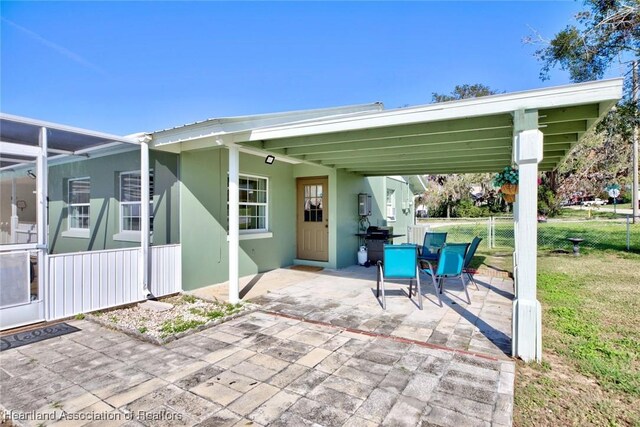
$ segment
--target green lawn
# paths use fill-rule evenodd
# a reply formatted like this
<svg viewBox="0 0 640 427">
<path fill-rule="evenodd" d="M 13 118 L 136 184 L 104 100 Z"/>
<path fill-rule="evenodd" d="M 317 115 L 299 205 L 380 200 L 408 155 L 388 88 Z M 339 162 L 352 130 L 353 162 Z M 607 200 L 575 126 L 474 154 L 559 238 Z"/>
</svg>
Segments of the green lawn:
<svg viewBox="0 0 640 427">
<path fill-rule="evenodd" d="M 590 210 L 586 208 L 580 209 L 573 209 L 565 208 L 560 210 L 560 214 L 555 218 L 565 219 L 569 218 L 584 219 L 592 219 L 596 218 L 601 219 L 611 219 L 624 218 L 625 215 L 617 213 L 614 214 L 612 211 L 606 210 L 602 210 L 594 208 Z M 623 205 L 617 205 L 617 208 L 623 208 Z M 631 207 L 629 203 L 627 207 Z"/>
<path fill-rule="evenodd" d="M 601 240 L 607 250 L 591 249 L 585 256 L 577 257 L 545 251 L 539 252 L 538 277 L 538 296 L 543 308 L 543 361 L 542 365 L 518 363 L 516 378 L 514 422 L 515 426 L 554 425 L 558 426 L 583 425 L 640 426 L 640 318 L 640 255 L 613 250 L 620 245 L 620 238 L 614 233 L 607 233 L 611 238 Z"/>
<path fill-rule="evenodd" d="M 640 426 L 640 310 L 640 224 L 631 225 L 631 252 L 626 252 L 626 226 L 624 222 L 591 220 L 570 222 L 551 222 L 538 224 L 538 297 L 543 309 L 543 364 L 517 362 L 514 419 L 514 426 Z M 513 247 L 512 223 L 505 221 L 496 225 L 496 249 L 489 249 L 481 244 L 477 261 L 495 268 L 511 270 L 511 259 L 509 254 Z M 447 241 L 470 241 L 474 234 L 487 239 L 486 225 L 458 224 L 437 229 L 450 232 Z M 558 249 L 570 250 L 571 246 L 565 239 L 570 236 L 578 236 L 586 239 L 581 257 L 575 257 Z"/>
</svg>

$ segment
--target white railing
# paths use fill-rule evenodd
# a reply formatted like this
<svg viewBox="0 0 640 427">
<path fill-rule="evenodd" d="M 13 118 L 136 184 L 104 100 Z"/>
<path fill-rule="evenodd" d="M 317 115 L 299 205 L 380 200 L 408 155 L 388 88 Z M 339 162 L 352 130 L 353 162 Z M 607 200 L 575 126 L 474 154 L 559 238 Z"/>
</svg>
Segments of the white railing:
<svg viewBox="0 0 640 427">
<path fill-rule="evenodd" d="M 11 226 L 11 222 L 5 221 L 7 222 L 0 222 L 0 244 L 14 244 L 37 243 L 37 226 L 35 223 L 19 222 L 16 228 L 15 241 L 12 241 Z"/>
<path fill-rule="evenodd" d="M 182 275 L 181 264 L 181 244 L 153 246 L 150 249 L 150 290 L 153 295 L 157 297 L 167 295 L 181 291 L 181 279 Z"/>
<path fill-rule="evenodd" d="M 48 320 L 52 320 L 139 301 L 145 299 L 145 293 L 139 282 L 141 248 L 121 249 L 58 254 L 48 256 L 49 261 L 47 302 L 48 308 Z M 150 247 L 150 289 L 154 296 L 162 296 L 181 291 L 181 245 L 164 245 Z"/>
<path fill-rule="evenodd" d="M 409 225 L 407 232 L 407 239 L 408 243 L 422 245 L 424 240 L 424 236 L 426 232 L 430 230 L 430 225 Z"/>
<path fill-rule="evenodd" d="M 492 248 L 496 247 L 496 218 L 503 222 L 506 218 L 491 217 L 484 218 L 438 218 L 420 219 L 418 224 L 409 226 L 407 230 L 407 234 L 409 238 L 409 242 L 421 245 L 424 239 L 424 236 L 427 231 L 444 232 L 448 232 L 447 241 L 454 242 L 469 242 L 475 237 L 479 237 L 483 239 L 483 244 L 488 248 Z M 513 245 L 513 229 L 511 225 L 513 218 L 507 218 L 510 226 L 506 228 L 502 227 L 497 231 L 511 235 L 505 236 L 497 243 L 504 244 L 503 240 L 512 247 Z"/>
</svg>

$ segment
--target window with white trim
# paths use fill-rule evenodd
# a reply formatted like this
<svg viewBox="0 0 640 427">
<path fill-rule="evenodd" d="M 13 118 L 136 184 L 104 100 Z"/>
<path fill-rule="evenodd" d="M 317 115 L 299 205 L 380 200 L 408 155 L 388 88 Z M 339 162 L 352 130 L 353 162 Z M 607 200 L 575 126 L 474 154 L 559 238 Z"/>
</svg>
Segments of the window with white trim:
<svg viewBox="0 0 640 427">
<path fill-rule="evenodd" d="M 239 175 L 239 229 L 252 232 L 263 231 L 268 231 L 268 178 L 248 175 Z M 227 207 L 229 198 L 227 191 Z"/>
<path fill-rule="evenodd" d="M 396 221 L 396 205 L 395 190 L 391 189 L 387 189 L 386 200 L 387 221 Z"/>
<path fill-rule="evenodd" d="M 81 178 L 69 179 L 68 184 L 68 230 L 89 230 L 90 224 L 90 178 Z"/>
<path fill-rule="evenodd" d="M 120 174 L 120 232 L 133 231 L 141 231 L 141 175 L 139 170 L 132 172 L 124 172 Z M 153 231 L 153 206 L 154 184 L 154 177 L 152 169 L 149 174 L 150 231 Z"/>
</svg>

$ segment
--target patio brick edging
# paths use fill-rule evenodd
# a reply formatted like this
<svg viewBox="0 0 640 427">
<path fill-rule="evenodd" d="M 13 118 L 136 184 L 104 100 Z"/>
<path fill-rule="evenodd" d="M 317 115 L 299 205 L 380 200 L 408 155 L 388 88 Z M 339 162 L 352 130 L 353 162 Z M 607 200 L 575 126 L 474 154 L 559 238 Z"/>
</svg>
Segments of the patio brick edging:
<svg viewBox="0 0 640 427">
<path fill-rule="evenodd" d="M 426 342 L 417 340 L 378 333 L 347 327 L 338 326 L 330 323 L 304 318 L 304 317 L 275 312 L 263 309 L 259 309 L 258 311 L 275 316 L 296 320 L 307 323 L 330 327 L 357 334 L 373 337 L 383 338 L 403 343 L 419 345 L 423 347 L 446 351 L 459 354 L 473 356 L 496 362 L 503 362 L 506 361 L 486 354 L 473 352 L 460 349 L 455 349 Z M 509 360 L 513 362 L 513 358 L 509 356 Z"/>
</svg>

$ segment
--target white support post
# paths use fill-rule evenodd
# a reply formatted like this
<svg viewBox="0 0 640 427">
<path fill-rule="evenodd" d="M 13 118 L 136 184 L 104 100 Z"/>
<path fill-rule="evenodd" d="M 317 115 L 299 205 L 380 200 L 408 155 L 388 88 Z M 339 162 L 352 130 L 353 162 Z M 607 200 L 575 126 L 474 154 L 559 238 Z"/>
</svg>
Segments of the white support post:
<svg viewBox="0 0 640 427">
<path fill-rule="evenodd" d="M 517 280 L 515 275 L 518 263 L 517 254 L 518 256 L 518 235 L 519 213 L 519 199 L 516 195 L 516 199 L 512 207 L 512 212 L 514 220 L 513 227 L 514 225 L 514 249 L 513 256 L 514 276 L 514 280 Z M 517 289 L 517 281 L 515 285 Z"/>
<path fill-rule="evenodd" d="M 149 297 L 152 293 L 150 288 L 149 277 L 149 268 L 150 264 L 149 259 L 150 223 L 150 218 L 149 205 L 150 201 L 149 182 L 149 149 L 147 143 L 140 143 L 141 199 L 141 248 L 140 255 L 141 259 L 140 266 L 140 283 L 145 297 Z"/>
<path fill-rule="evenodd" d="M 48 191 L 48 176 L 47 155 L 48 151 L 47 128 L 41 127 L 39 135 L 39 147 L 41 151 L 37 157 L 36 164 L 36 185 L 37 205 L 36 209 L 37 235 L 37 244 L 38 250 L 37 254 L 38 284 L 38 297 L 41 301 L 43 298 L 48 299 L 48 295 L 42 295 L 48 292 L 48 223 L 47 219 Z M 45 312 L 45 318 L 49 319 L 49 313 Z"/>
<path fill-rule="evenodd" d="M 228 226 L 229 262 L 229 302 L 235 304 L 239 302 L 239 147 L 232 145 L 228 147 L 229 151 L 229 222 Z"/>
<path fill-rule="evenodd" d="M 538 163 L 542 160 L 543 146 L 543 135 L 537 128 L 537 111 L 529 112 L 516 112 L 514 126 L 517 132 L 514 138 L 514 157 L 519 169 L 519 189 L 514 213 L 515 251 L 515 263 L 516 298 L 513 304 L 513 337 L 512 348 L 513 356 L 519 357 L 525 361 L 541 361 L 541 307 L 536 297 L 537 277 L 537 187 Z"/>
<path fill-rule="evenodd" d="M 17 202 L 16 179 L 16 172 L 12 172 L 11 202 L 10 232 L 10 243 L 15 244 L 17 243 L 17 232 L 18 224 L 19 220 L 17 210 Z"/>
</svg>

